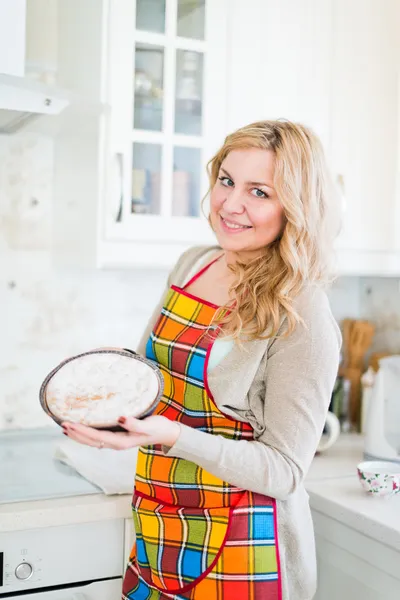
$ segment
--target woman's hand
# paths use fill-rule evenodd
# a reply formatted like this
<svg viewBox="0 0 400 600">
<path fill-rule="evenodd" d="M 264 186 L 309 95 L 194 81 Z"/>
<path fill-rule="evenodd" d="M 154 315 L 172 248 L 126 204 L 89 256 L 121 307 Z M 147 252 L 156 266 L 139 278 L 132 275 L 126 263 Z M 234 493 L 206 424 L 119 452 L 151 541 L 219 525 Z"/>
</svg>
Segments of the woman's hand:
<svg viewBox="0 0 400 600">
<path fill-rule="evenodd" d="M 151 416 L 141 420 L 131 417 L 121 417 L 118 421 L 119 425 L 127 431 L 125 432 L 112 432 L 96 429 L 79 424 L 66 422 L 62 423 L 64 433 L 70 438 L 80 443 L 100 448 L 109 448 L 117 450 L 122 450 L 139 446 L 145 446 L 155 444 L 162 444 L 170 447 L 174 445 L 180 434 L 180 428 L 178 423 L 170 420 L 162 416 Z"/>
</svg>

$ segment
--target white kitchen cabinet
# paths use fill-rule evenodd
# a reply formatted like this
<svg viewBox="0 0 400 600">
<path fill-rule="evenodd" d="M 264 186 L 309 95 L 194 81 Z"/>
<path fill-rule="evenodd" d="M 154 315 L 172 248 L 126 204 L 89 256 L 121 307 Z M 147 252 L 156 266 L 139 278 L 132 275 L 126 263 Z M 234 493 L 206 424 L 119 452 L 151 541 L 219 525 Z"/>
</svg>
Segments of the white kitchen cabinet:
<svg viewBox="0 0 400 600">
<path fill-rule="evenodd" d="M 257 119 L 286 119 L 301 122 L 313 128 L 327 146 L 330 141 L 330 66 L 332 50 L 332 0 L 287 0 L 280 2 L 273 0 L 232 0 L 229 29 L 230 39 L 234 40 L 229 47 L 228 86 L 228 127 L 230 131 Z"/>
<path fill-rule="evenodd" d="M 226 133 L 253 120 L 283 117 L 306 122 L 327 142 L 329 137 L 329 62 L 331 43 L 330 15 L 332 0 L 305 0 L 300 4 L 294 0 L 285 3 L 233 0 L 217 0 L 191 3 L 183 0 L 153 1 L 113 0 L 73 0 L 59 5 L 59 62 L 58 83 L 104 106 L 100 114 L 66 118 L 56 143 L 55 218 L 54 249 L 58 264 L 110 266 L 171 266 L 181 252 L 190 245 L 213 243 L 213 238 L 205 219 L 200 216 L 200 201 L 207 190 L 206 164 L 221 143 Z M 203 5 L 206 9 L 203 35 Z"/>
<path fill-rule="evenodd" d="M 214 242 L 206 220 L 200 215 L 200 201 L 207 190 L 206 164 L 227 133 L 253 120 L 285 118 L 310 125 L 322 139 L 336 181 L 346 205 L 341 236 L 338 241 L 339 273 L 358 275 L 400 275 L 399 82 L 400 39 L 396 30 L 400 12 L 398 0 L 378 4 L 372 0 L 284 0 L 197 0 L 72 0 L 58 4 L 58 84 L 74 91 L 99 107 L 98 111 L 67 111 L 56 139 L 54 226 L 54 252 L 57 264 L 106 267 L 171 266 L 182 251 L 190 245 Z"/>
<path fill-rule="evenodd" d="M 24 29 L 26 10 L 26 0 L 13 0 L 13 3 L 8 0 L 0 0 L 0 74 L 4 74 L 18 76 L 24 76 L 25 52 L 25 27 Z"/>
<path fill-rule="evenodd" d="M 102 106 L 98 114 L 66 117 L 56 139 L 55 218 L 54 249 L 58 264 L 78 264 L 84 266 L 171 266 L 184 249 L 196 243 L 212 243 L 213 238 L 206 220 L 201 214 L 200 201 L 207 191 L 206 163 L 221 143 L 226 132 L 227 0 L 188 2 L 184 0 L 136 0 L 73 0 L 59 4 L 59 48 L 58 83 Z"/>
<path fill-rule="evenodd" d="M 260 19 L 264 31 L 258 51 L 251 43 L 244 51 L 241 45 L 237 48 L 231 64 L 233 70 L 244 60 L 250 63 L 250 56 L 264 56 L 251 73 L 254 81 L 261 81 L 262 94 L 255 95 L 262 104 L 248 101 L 255 88 L 248 92 L 246 100 L 254 113 L 265 118 L 286 118 L 309 125 L 321 137 L 335 181 L 344 202 L 343 228 L 337 244 L 339 274 L 364 275 L 400 275 L 400 171 L 399 154 L 400 132 L 399 95 L 400 39 L 398 32 L 400 5 L 397 0 L 379 3 L 372 0 L 348 2 L 344 0 L 309 0 L 277 2 L 267 0 L 260 5 Z M 242 104 L 236 102 L 231 108 L 234 126 L 251 117 Z M 237 23 L 238 35 L 248 9 L 244 3 L 239 3 L 242 13 Z M 239 76 L 235 81 L 237 93 L 243 81 Z"/>
<path fill-rule="evenodd" d="M 358 597 L 367 600 L 396 600 L 399 596 L 400 577 L 399 568 L 400 557 L 398 552 L 386 545 L 384 539 L 378 541 L 358 532 L 335 519 L 314 510 L 312 510 L 316 541 L 318 572 L 318 590 L 314 600 L 353 600 Z"/>
<path fill-rule="evenodd" d="M 400 3 L 396 0 L 388 0 L 383 3 L 377 3 L 372 0 L 334 0 L 333 22 L 334 34 L 332 69 L 331 163 L 335 176 L 341 185 L 346 205 L 343 230 L 339 242 L 341 271 L 353 274 L 400 274 L 399 230 L 400 214 L 398 181 L 399 169 L 399 87 L 400 41 L 398 30 L 400 14 Z"/>
<path fill-rule="evenodd" d="M 324 145 L 333 176 L 345 205 L 342 231 L 337 244 L 339 273 L 355 275 L 400 275 L 400 171 L 399 154 L 400 132 L 399 95 L 400 39 L 398 32 L 400 4 L 395 0 L 379 4 L 372 0 L 348 2 L 344 0 L 309 0 L 277 2 L 266 0 L 260 7 L 260 20 L 265 33 L 257 50 L 253 44 L 236 47 L 231 64 L 233 71 L 242 62 L 250 63 L 252 55 L 255 65 L 251 73 L 254 81 L 261 81 L 262 93 L 256 94 L 252 86 L 245 96 L 249 108 L 238 102 L 230 106 L 231 127 L 235 127 L 252 118 L 251 113 L 264 118 L 286 118 L 309 125 L 320 137 Z M 241 15 L 236 24 L 238 35 L 246 17 L 247 5 L 237 2 Z M 235 94 L 229 93 L 229 98 L 238 96 L 243 79 L 229 77 L 230 85 L 236 85 Z M 254 56 L 262 56 L 264 61 L 254 61 Z"/>
</svg>

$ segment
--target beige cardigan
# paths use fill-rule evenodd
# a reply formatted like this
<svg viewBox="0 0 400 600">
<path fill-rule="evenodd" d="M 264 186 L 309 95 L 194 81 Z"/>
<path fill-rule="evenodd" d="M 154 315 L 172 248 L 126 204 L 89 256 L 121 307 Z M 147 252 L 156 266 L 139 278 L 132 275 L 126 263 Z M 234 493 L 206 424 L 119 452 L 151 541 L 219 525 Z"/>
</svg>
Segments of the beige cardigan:
<svg viewBox="0 0 400 600">
<path fill-rule="evenodd" d="M 236 345 L 208 375 L 208 382 L 215 401 L 221 411 L 239 420 L 250 422 L 254 430 L 254 441 L 237 441 L 199 431 L 183 425 L 178 440 L 172 448 L 164 450 L 170 455 L 190 460 L 216 476 L 236 486 L 276 498 L 277 502 L 279 548 L 283 595 L 282 600 L 312 600 L 316 589 L 316 564 L 312 520 L 304 481 L 321 436 L 338 367 L 341 338 L 339 329 L 332 315 L 326 295 L 320 288 L 310 286 L 297 298 L 296 308 L 303 321 L 288 338 L 245 342 L 242 348 Z M 193 266 L 211 248 L 193 248 L 183 255 L 169 276 L 167 290 L 172 283 L 180 287 Z M 147 340 L 163 305 L 164 293 L 150 320 L 139 345 L 138 352 L 144 355 Z"/>
</svg>

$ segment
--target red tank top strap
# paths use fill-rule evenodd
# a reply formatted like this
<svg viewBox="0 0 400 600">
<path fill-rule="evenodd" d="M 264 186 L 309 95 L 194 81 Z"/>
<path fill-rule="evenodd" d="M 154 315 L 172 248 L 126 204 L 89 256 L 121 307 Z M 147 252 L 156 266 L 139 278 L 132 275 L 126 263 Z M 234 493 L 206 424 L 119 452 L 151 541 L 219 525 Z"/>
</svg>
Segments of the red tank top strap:
<svg viewBox="0 0 400 600">
<path fill-rule="evenodd" d="M 207 264 L 188 281 L 181 289 L 184 290 L 193 283 L 202 275 L 216 262 L 221 258 L 222 258 L 223 254 L 220 254 L 220 255 Z"/>
</svg>

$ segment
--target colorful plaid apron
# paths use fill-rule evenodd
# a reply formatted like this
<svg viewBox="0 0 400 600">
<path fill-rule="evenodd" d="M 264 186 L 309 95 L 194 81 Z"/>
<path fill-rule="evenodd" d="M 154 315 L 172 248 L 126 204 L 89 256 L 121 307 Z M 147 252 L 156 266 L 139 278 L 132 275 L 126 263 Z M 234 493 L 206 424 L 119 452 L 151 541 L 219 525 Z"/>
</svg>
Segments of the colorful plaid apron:
<svg viewBox="0 0 400 600">
<path fill-rule="evenodd" d="M 123 599 L 136 600 L 251 600 L 281 600 L 275 499 L 240 489 L 214 476 L 192 462 L 179 458 L 165 456 L 160 445 L 152 445 L 139 450 L 135 488 L 132 505 L 136 532 L 136 542 L 132 550 L 123 585 Z M 157 363 L 163 374 L 165 382 L 164 397 L 155 413 L 213 435 L 220 435 L 233 440 L 252 440 L 253 431 L 250 425 L 227 417 L 216 407 L 207 384 L 207 371 L 208 359 L 215 335 L 213 319 L 219 307 L 200 299 L 173 285 L 168 294 L 160 316 L 147 343 L 146 356 Z M 189 282 L 185 288 L 204 272 L 208 265 Z"/>
</svg>

